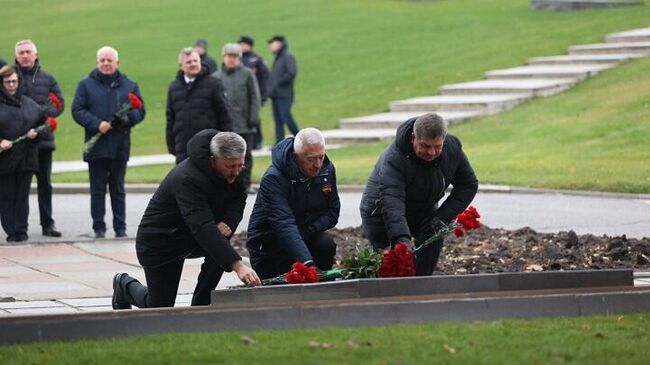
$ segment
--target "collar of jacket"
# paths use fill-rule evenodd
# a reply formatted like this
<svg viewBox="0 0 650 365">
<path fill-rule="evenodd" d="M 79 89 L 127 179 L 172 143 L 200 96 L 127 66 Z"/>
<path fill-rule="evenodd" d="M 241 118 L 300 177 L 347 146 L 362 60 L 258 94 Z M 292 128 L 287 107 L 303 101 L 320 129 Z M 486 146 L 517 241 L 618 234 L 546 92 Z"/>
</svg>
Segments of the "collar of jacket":
<svg viewBox="0 0 650 365">
<path fill-rule="evenodd" d="M 208 75 L 208 71 L 203 65 L 201 71 L 197 75 L 194 80 L 194 83 Z M 178 70 L 176 77 L 176 79 L 182 83 L 182 84 L 186 84 L 184 76 L 184 72 L 182 70 Z"/>
<path fill-rule="evenodd" d="M 126 76 L 118 70 L 112 75 L 105 75 L 100 72 L 96 68 L 90 73 L 90 77 L 110 87 L 111 88 L 115 88 L 119 87 L 121 79 Z"/>
</svg>

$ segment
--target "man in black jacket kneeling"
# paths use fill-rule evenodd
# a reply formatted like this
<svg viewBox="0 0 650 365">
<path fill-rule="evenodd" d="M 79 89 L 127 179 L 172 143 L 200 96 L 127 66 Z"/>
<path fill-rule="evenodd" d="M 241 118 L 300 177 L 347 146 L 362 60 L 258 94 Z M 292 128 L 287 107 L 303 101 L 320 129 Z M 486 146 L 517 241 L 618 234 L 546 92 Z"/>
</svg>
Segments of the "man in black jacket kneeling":
<svg viewBox="0 0 650 365">
<path fill-rule="evenodd" d="M 196 134 L 187 144 L 189 158 L 184 160 L 172 169 L 162 182 L 148 204 L 138 229 L 136 240 L 137 257 L 145 272 L 148 288 L 126 273 L 118 273 L 113 277 L 113 309 L 130 309 L 132 305 L 142 308 L 174 306 L 185 258 L 205 257 L 192 300 L 192 305 L 210 305 L 210 294 L 216 287 L 224 271 L 234 271 L 245 284 L 254 286 L 262 284 L 255 271 L 244 264 L 241 258 L 228 242 L 241 220 L 247 197 L 244 185 L 239 176 L 243 168 L 246 142 L 236 133 L 207 129 Z"/>
</svg>

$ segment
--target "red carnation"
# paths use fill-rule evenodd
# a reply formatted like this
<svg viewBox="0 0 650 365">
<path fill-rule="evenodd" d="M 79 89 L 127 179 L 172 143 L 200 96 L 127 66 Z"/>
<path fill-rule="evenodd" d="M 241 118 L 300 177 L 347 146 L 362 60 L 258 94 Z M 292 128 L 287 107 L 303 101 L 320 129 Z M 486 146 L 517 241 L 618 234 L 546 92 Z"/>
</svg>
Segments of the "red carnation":
<svg viewBox="0 0 650 365">
<path fill-rule="evenodd" d="M 55 93 L 51 92 L 48 95 L 49 100 L 54 107 L 59 111 L 63 110 L 62 109 L 62 103 L 61 101 Z"/>
<path fill-rule="evenodd" d="M 399 243 L 392 248 L 384 252 L 381 264 L 377 270 L 377 277 L 392 277 L 415 276 L 415 268 L 414 257 L 405 244 Z"/>
<path fill-rule="evenodd" d="M 57 120 L 53 117 L 48 117 L 47 120 L 47 124 L 51 132 L 52 132 L 56 131 L 58 124 Z"/>
<path fill-rule="evenodd" d="M 300 262 L 295 262 L 292 266 L 292 270 L 285 274 L 285 278 L 287 282 L 291 284 L 310 283 L 315 283 L 319 281 L 318 275 L 317 271 L 313 268 L 307 266 Z"/>
<path fill-rule="evenodd" d="M 142 107 L 142 102 L 141 100 L 135 93 L 131 92 L 127 94 L 130 102 L 130 105 L 132 109 L 141 109 Z"/>
<path fill-rule="evenodd" d="M 465 232 L 462 228 L 458 227 L 456 228 L 455 228 L 453 232 L 456 237 L 463 237 L 465 233 Z"/>
</svg>

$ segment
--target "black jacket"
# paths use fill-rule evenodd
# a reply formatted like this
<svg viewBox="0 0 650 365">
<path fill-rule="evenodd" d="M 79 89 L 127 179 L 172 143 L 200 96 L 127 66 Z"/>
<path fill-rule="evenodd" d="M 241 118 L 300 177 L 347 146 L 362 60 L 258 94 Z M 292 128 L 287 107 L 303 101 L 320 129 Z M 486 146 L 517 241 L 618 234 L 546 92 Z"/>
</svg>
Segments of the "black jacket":
<svg viewBox="0 0 650 365">
<path fill-rule="evenodd" d="M 282 250 L 297 261 L 303 262 L 313 259 L 299 232 L 300 228 L 309 232 L 321 232 L 336 226 L 339 217 L 340 205 L 336 182 L 335 168 L 326 155 L 323 166 L 318 176 L 307 179 L 299 170 L 293 156 L 293 138 L 287 138 L 275 146 L 272 152 L 272 164 L 267 170 L 262 178 L 254 207 L 249 221 L 247 246 L 253 258 L 264 250 Z"/>
<path fill-rule="evenodd" d="M 288 45 L 286 42 L 283 47 L 277 52 L 270 74 L 269 97 L 274 98 L 292 98 L 294 95 L 294 82 L 297 75 L 297 66 L 294 56 L 288 52 Z"/>
<path fill-rule="evenodd" d="M 209 75 L 217 71 L 218 70 L 216 61 L 206 52 L 206 53 L 200 56 L 201 62 L 202 67 L 206 69 Z"/>
<path fill-rule="evenodd" d="M 186 146 L 190 138 L 203 129 L 216 129 L 220 131 L 233 131 L 232 120 L 228 113 L 224 88 L 221 81 L 209 75 L 203 68 L 196 79 L 189 86 L 185 81 L 183 72 L 179 71 L 176 78 L 170 85 L 168 89 L 166 115 L 166 142 L 169 153 L 176 156 L 177 163 L 187 158 Z"/>
<path fill-rule="evenodd" d="M 395 141 L 382 153 L 369 178 L 360 203 L 360 210 L 364 220 L 378 224 L 384 223 L 388 237 L 393 242 L 402 237 L 411 237 L 413 232 L 417 231 L 424 218 L 434 216 L 445 222 L 450 222 L 471 203 L 478 189 L 478 181 L 458 139 L 454 136 L 448 134 L 445 140 L 442 153 L 438 158 L 429 162 L 419 159 L 414 153 L 410 138 L 416 118 L 412 118 L 398 127 Z M 444 195 L 446 188 L 451 184 L 453 188 L 449 196 L 438 209 L 438 203 Z"/>
<path fill-rule="evenodd" d="M 142 100 L 138 85 L 124 74 L 118 71 L 110 76 L 103 75 L 95 68 L 87 78 L 83 79 L 78 85 L 72 106 L 72 116 L 77 123 L 85 128 L 85 142 L 97 134 L 100 121 L 110 121 L 115 113 L 129 102 L 128 93 L 133 92 Z M 131 128 L 141 122 L 145 116 L 144 104 L 141 109 L 131 110 L 126 113 L 128 120 L 126 124 L 115 127 L 101 137 L 89 153 L 83 155 L 84 162 L 105 158 L 128 161 L 130 153 L 130 136 Z"/>
<path fill-rule="evenodd" d="M 49 73 L 41 69 L 39 61 L 37 59 L 34 65 L 31 69 L 22 68 L 16 61 L 15 67 L 22 74 L 22 81 L 23 95 L 28 96 L 45 109 L 48 116 L 58 117 L 64 111 L 64 99 L 60 88 L 55 78 Z M 39 149 L 55 150 L 54 133 L 45 130 L 39 137 Z M 62 104 L 60 110 L 55 107 L 49 100 L 49 92 L 54 93 L 60 100 Z"/>
<path fill-rule="evenodd" d="M 253 51 L 243 53 L 241 61 L 244 65 L 253 71 L 256 77 L 260 93 L 262 105 L 265 103 L 268 97 L 269 70 L 264 61 L 263 58 Z"/>
<path fill-rule="evenodd" d="M 21 94 L 20 87 L 17 94 L 13 96 L 9 95 L 1 85 L 0 88 L 0 139 L 14 140 L 19 137 L 27 133 L 31 128 L 35 128 L 45 122 L 45 113 L 41 107 L 31 99 Z M 10 175 L 19 172 L 34 172 L 38 171 L 38 138 L 34 140 L 25 139 L 19 143 L 13 145 L 11 149 L 4 151 L 0 154 L 0 175 Z"/>
<path fill-rule="evenodd" d="M 189 158 L 176 165 L 163 180 L 147 206 L 138 229 L 136 241 L 136 249 L 139 261 L 143 267 L 153 267 L 188 257 L 210 255 L 225 271 L 230 271 L 230 266 L 241 258 L 230 245 L 229 240 L 220 233 L 216 226 L 218 222 L 225 222 L 234 233 L 241 220 L 247 197 L 243 181 L 239 178 L 232 184 L 228 184 L 226 180 L 211 169 L 208 162 L 210 156 L 209 143 L 217 130 L 205 130 L 200 132 L 189 141 L 188 146 Z"/>
</svg>

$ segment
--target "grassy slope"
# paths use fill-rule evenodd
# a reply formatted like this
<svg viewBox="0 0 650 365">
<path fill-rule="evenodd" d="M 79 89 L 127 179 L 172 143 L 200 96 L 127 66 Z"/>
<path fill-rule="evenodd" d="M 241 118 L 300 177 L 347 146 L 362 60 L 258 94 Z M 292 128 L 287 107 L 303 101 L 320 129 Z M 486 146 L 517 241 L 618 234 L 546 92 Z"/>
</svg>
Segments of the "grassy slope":
<svg viewBox="0 0 650 365">
<path fill-rule="evenodd" d="M 120 52 L 123 70 L 141 84 L 148 110 L 147 120 L 134 133 L 133 154 L 163 153 L 165 90 L 175 72 L 177 51 L 200 35 L 209 38 L 212 55 L 218 54 L 221 45 L 243 33 L 252 34 L 258 41 L 258 50 L 271 61 L 263 39 L 278 31 L 286 34 L 299 63 L 298 94 L 294 113 L 301 126 L 334 127 L 339 118 L 384 110 L 389 100 L 434 93 L 441 84 L 478 79 L 486 70 L 522 64 L 528 57 L 564 53 L 567 45 L 600 41 L 608 33 L 647 25 L 650 8 L 646 6 L 603 11 L 563 12 L 531 11 L 526 0 L 481 0 L 418 2 L 385 0 L 347 1 L 290 0 L 258 1 L 250 12 L 250 2 L 205 0 L 188 3 L 179 1 L 136 2 L 123 0 L 107 2 L 90 2 L 79 0 L 54 3 L 44 0 L 26 1 L 8 0 L 6 6 L 10 11 L 4 19 L 0 41 L 4 50 L 0 54 L 8 60 L 15 40 L 28 37 L 38 43 L 43 65 L 57 76 L 70 105 L 77 82 L 94 67 L 94 55 L 97 48 L 106 44 L 114 45 Z M 63 127 L 58 133 L 59 148 L 55 160 L 79 159 L 81 146 L 81 130 L 71 119 L 69 109 L 61 120 Z M 264 111 L 265 135 L 271 141 L 271 119 L 268 106 Z"/>
<path fill-rule="evenodd" d="M 466 151 L 482 183 L 490 183 L 552 188 L 650 193 L 650 150 L 647 146 L 650 132 L 650 58 L 632 62 L 606 72 L 561 95 L 529 102 L 513 111 L 452 128 L 452 132 L 461 137 Z M 339 183 L 364 183 L 386 142 L 332 150 L 328 153 L 337 166 Z M 130 182 L 159 182 L 171 166 L 130 168 L 127 177 Z M 54 176 L 57 182 L 87 181 L 87 172 Z M 254 168 L 254 180 L 258 181 L 269 162 L 269 158 L 257 158 Z"/>
<path fill-rule="evenodd" d="M 251 364 L 450 364 L 646 364 L 650 354 L 650 314 L 634 314 L 623 316 L 513 320 L 472 323 L 451 323 L 424 325 L 405 325 L 365 328 L 338 328 L 237 332 L 179 334 L 132 338 L 9 346 L 0 347 L 0 363 L 20 364 L 62 363 L 71 364 L 178 364 L 182 363 Z M 258 342 L 248 346 L 239 338 L 243 335 L 251 337 Z M 332 345 L 329 349 L 309 346 L 310 341 Z"/>
</svg>

